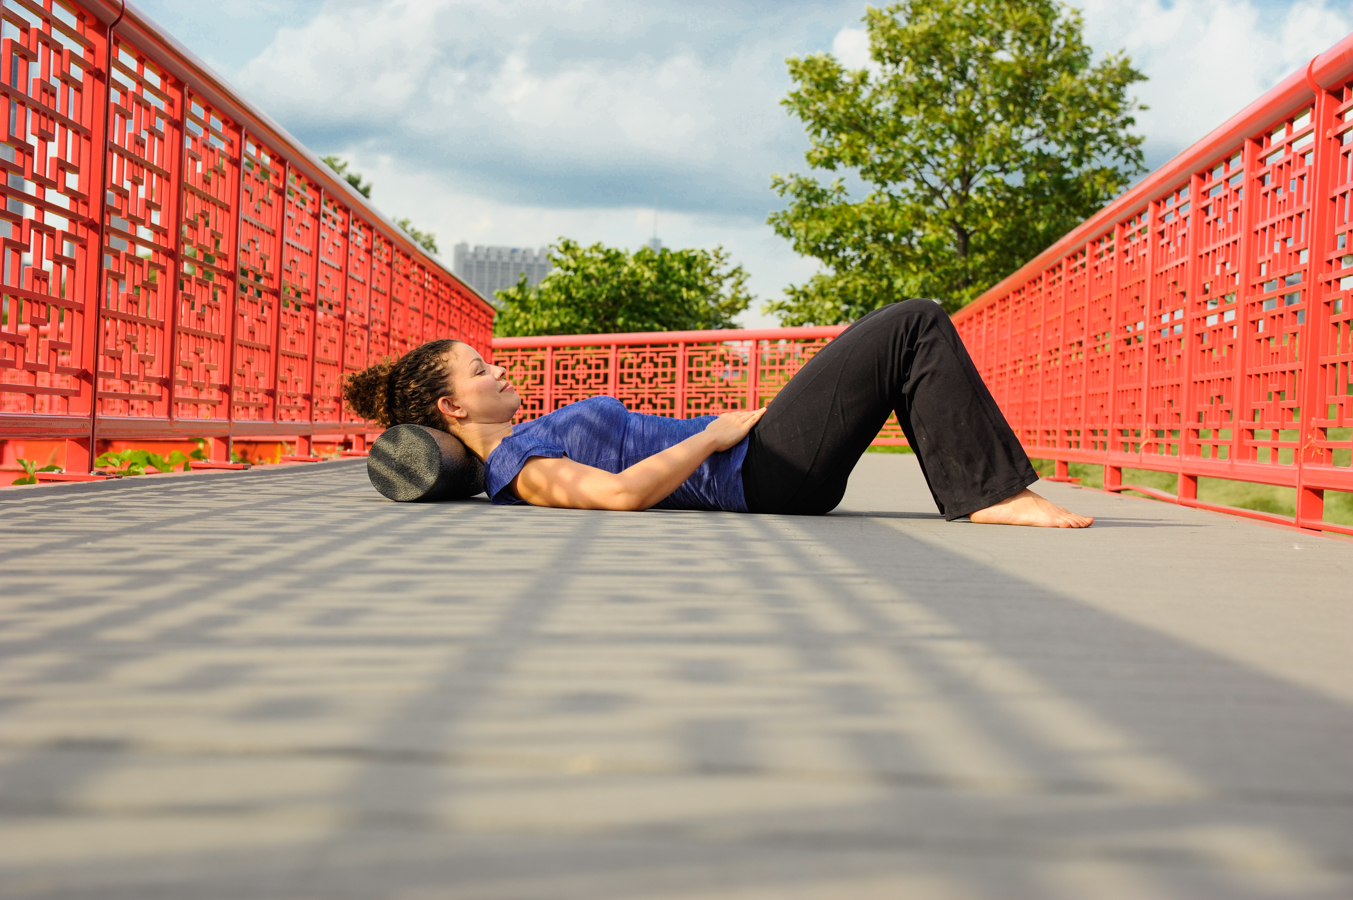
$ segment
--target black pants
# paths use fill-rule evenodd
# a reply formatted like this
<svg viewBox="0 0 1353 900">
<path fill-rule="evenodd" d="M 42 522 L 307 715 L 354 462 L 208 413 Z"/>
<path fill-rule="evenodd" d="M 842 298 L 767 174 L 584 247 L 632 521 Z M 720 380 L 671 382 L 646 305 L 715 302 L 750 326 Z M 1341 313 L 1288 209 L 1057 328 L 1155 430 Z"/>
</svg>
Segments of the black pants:
<svg viewBox="0 0 1353 900">
<path fill-rule="evenodd" d="M 894 410 L 918 460 L 939 510 L 949 520 L 960 518 L 1015 494 L 1038 478 L 1019 442 L 980 377 L 948 315 L 932 300 L 914 299 L 880 308 L 860 319 L 813 357 L 775 398 L 752 431 L 743 468 L 744 495 L 750 512 L 810 515 L 826 514 L 842 500 L 850 472 Z"/>
</svg>

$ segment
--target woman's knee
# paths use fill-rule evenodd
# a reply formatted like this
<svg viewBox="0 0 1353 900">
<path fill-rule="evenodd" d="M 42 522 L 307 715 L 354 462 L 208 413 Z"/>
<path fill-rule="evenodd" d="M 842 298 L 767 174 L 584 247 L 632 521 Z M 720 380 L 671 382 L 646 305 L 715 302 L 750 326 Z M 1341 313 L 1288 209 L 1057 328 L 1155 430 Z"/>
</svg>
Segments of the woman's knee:
<svg viewBox="0 0 1353 900">
<path fill-rule="evenodd" d="M 928 298 L 913 298 L 896 304 L 897 306 L 905 308 L 905 313 L 910 316 L 932 321 L 949 321 L 949 316 L 939 301 Z"/>
<path fill-rule="evenodd" d="M 948 314 L 939 302 L 928 298 L 915 298 L 894 303 L 879 309 L 875 313 L 882 320 L 886 320 L 898 325 L 938 326 L 952 328 L 952 323 Z"/>
</svg>

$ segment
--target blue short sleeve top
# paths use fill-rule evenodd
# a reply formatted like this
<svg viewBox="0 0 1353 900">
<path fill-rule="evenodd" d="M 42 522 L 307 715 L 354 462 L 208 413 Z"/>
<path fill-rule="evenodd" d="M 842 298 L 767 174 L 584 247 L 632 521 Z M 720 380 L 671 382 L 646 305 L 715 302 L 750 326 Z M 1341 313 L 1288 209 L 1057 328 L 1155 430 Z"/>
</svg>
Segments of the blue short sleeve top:
<svg viewBox="0 0 1353 900">
<path fill-rule="evenodd" d="M 567 458 L 614 474 L 703 430 L 715 416 L 679 419 L 630 412 L 618 399 L 602 396 L 583 400 L 514 427 L 513 433 L 489 454 L 485 467 L 486 490 L 493 504 L 517 504 L 523 502 L 512 493 L 509 486 L 530 457 Z M 712 454 L 684 483 L 654 508 L 747 512 L 742 483 L 742 467 L 748 445 L 745 439 L 729 450 Z"/>
</svg>

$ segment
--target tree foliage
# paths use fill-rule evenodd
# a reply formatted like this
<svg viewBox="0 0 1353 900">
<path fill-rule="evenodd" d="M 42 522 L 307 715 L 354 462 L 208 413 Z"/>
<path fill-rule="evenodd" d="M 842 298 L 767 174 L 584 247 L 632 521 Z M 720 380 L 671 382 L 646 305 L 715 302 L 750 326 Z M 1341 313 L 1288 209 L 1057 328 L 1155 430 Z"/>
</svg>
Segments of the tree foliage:
<svg viewBox="0 0 1353 900">
<path fill-rule="evenodd" d="M 409 217 L 392 220 L 399 227 L 416 243 L 428 252 L 435 255 L 439 253 L 435 233 L 430 231 L 422 231 L 411 224 Z"/>
<path fill-rule="evenodd" d="M 349 163 L 339 157 L 331 155 L 321 158 L 325 163 L 344 179 L 365 198 L 370 199 L 373 185 L 369 182 L 364 182 L 361 174 L 354 171 L 348 172 Z"/>
<path fill-rule="evenodd" d="M 720 246 L 711 251 L 695 249 L 679 250 L 643 248 L 633 254 L 597 243 L 587 248 L 563 237 L 549 249 L 554 269 L 537 287 L 528 286 L 525 274 L 516 286 L 496 292 L 500 310 L 495 321 L 496 336 L 608 333 L 731 328 L 735 316 L 747 308 L 752 298 L 745 285 L 748 276 L 741 266 L 729 266 L 727 254 Z"/>
<path fill-rule="evenodd" d="M 349 163 L 338 156 L 329 155 L 322 158 L 325 163 L 351 185 L 365 198 L 370 199 L 373 183 L 364 182 L 362 174 L 349 170 Z M 394 224 L 403 230 L 412 240 L 426 251 L 434 255 L 439 253 L 435 233 L 419 229 L 411 224 L 411 218 L 405 217 L 393 220 Z"/>
<path fill-rule="evenodd" d="M 805 125 L 812 144 L 805 158 L 812 168 L 849 175 L 826 184 L 806 175 L 774 176 L 771 187 L 790 202 L 768 222 L 802 254 L 819 258 L 826 270 L 766 307 L 788 325 L 848 322 L 881 305 L 911 296 L 935 296 L 953 311 L 1019 267 L 1123 190 L 1142 168 L 1141 138 L 1128 133 L 1138 106 L 1127 90 L 1143 77 L 1120 52 L 1093 65 L 1078 13 L 1053 0 L 905 0 L 883 9 L 866 10 L 872 67 L 851 71 L 827 53 L 787 61 L 795 86 L 782 104 Z"/>
</svg>

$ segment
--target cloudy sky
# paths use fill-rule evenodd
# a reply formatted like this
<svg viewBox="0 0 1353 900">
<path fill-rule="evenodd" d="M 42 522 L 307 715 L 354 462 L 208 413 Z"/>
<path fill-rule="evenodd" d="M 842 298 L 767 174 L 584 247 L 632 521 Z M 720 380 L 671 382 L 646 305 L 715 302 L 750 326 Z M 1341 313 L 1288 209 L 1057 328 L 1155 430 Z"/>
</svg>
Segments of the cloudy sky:
<svg viewBox="0 0 1353 900">
<path fill-rule="evenodd" d="M 724 247 L 751 273 L 753 290 L 765 300 L 817 270 L 763 224 L 779 199 L 767 188 L 772 174 L 803 170 L 804 133 L 777 103 L 790 87 L 784 59 L 826 50 L 857 66 L 867 58 L 862 2 L 782 0 L 289 0 L 135 0 L 139 6 L 319 155 L 342 154 L 375 185 L 372 201 L 384 212 L 435 232 L 448 266 L 454 243 L 541 246 L 562 236 L 637 248 L 656 231 L 667 247 Z M 1163 163 L 1353 29 L 1353 2 L 1343 0 L 1081 0 L 1089 43 L 1100 53 L 1124 49 L 1150 78 L 1136 93 L 1150 109 L 1137 117 L 1151 168 Z M 742 317 L 745 325 L 775 324 L 754 308 Z"/>
</svg>

